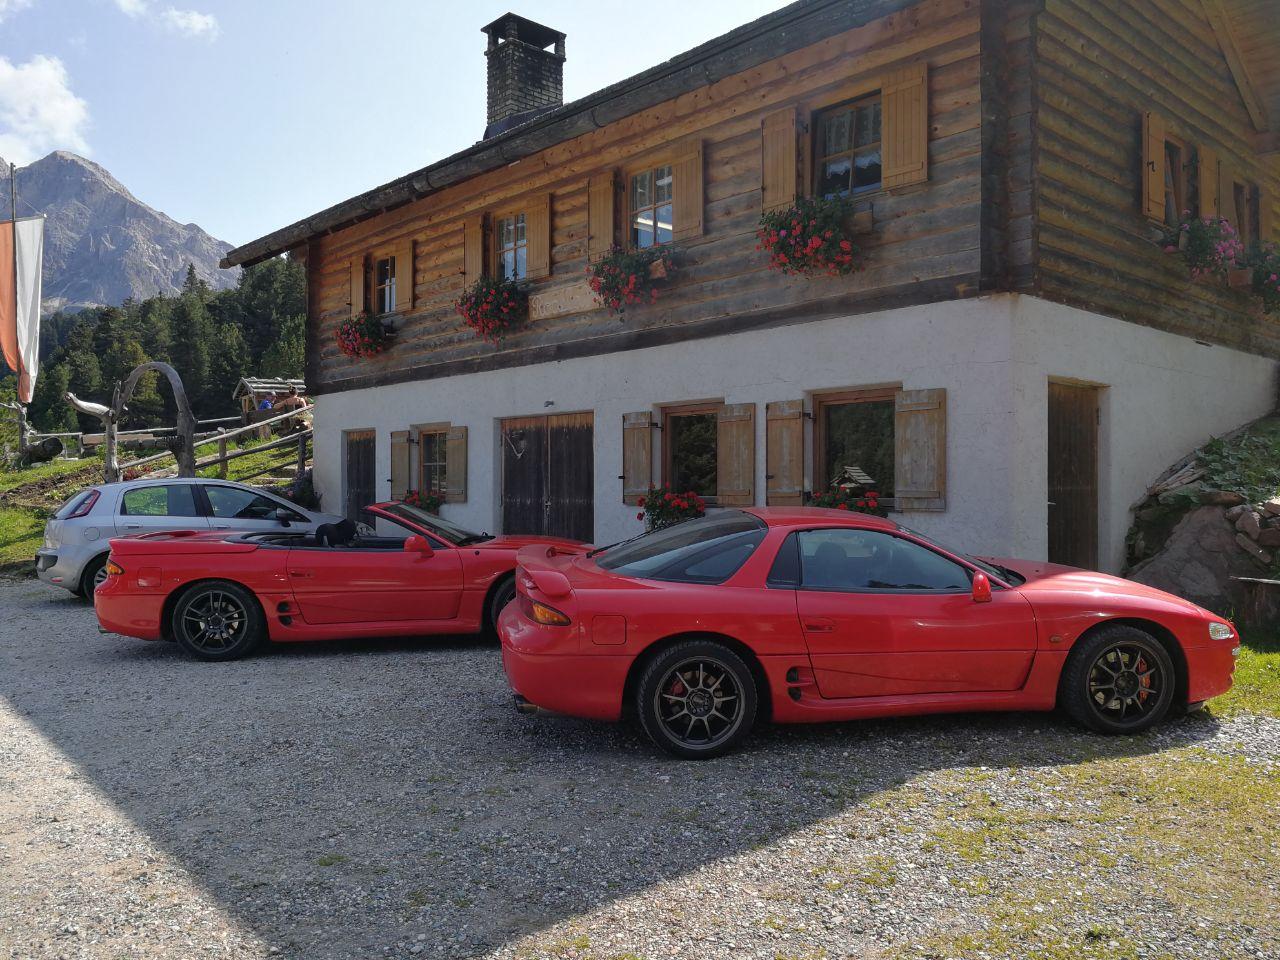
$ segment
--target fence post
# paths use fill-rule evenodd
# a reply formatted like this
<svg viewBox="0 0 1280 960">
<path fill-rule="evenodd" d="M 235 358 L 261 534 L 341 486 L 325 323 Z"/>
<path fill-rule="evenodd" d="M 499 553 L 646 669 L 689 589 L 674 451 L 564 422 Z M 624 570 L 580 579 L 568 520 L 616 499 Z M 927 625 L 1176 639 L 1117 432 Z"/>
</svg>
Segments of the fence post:
<svg viewBox="0 0 1280 960">
<path fill-rule="evenodd" d="M 295 476 L 295 480 L 301 480 L 305 473 L 306 467 L 308 437 L 304 434 L 298 438 L 297 447 L 297 467 Z"/>
<path fill-rule="evenodd" d="M 219 478 L 224 480 L 228 478 L 228 463 L 226 459 L 227 451 L 227 442 L 223 434 L 224 432 L 221 428 L 219 431 L 220 436 L 218 440 L 218 455 L 223 458 L 219 464 L 218 474 Z"/>
</svg>

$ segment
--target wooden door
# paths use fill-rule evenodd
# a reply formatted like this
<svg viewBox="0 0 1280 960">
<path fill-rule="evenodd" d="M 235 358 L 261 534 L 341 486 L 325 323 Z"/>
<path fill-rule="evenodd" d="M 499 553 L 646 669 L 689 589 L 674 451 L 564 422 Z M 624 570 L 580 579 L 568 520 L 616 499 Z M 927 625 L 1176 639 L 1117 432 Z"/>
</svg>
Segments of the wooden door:
<svg viewBox="0 0 1280 960">
<path fill-rule="evenodd" d="M 592 539 L 594 523 L 593 415 L 588 413 L 507 419 L 501 425 L 503 495 L 502 493 L 503 533 L 558 536 L 587 541 Z"/>
<path fill-rule="evenodd" d="M 345 492 L 344 515 L 354 521 L 359 521 L 362 509 L 376 501 L 375 436 L 374 430 L 345 431 Z"/>
<path fill-rule="evenodd" d="M 1095 570 L 1098 560 L 1098 437 L 1099 415 L 1098 387 L 1050 382 L 1048 399 L 1048 561 Z"/>
</svg>

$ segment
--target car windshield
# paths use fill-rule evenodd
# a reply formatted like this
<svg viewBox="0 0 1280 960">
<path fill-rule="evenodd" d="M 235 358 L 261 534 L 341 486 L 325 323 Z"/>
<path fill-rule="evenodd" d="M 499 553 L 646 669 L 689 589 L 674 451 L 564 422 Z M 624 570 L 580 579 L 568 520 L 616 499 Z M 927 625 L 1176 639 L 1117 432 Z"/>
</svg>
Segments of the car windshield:
<svg viewBox="0 0 1280 960">
<path fill-rule="evenodd" d="M 443 519 L 420 508 L 402 503 L 393 503 L 380 508 L 386 514 L 406 521 L 418 527 L 426 529 L 446 542 L 456 546 L 462 546 L 494 539 L 488 534 L 478 534 Z"/>
<path fill-rule="evenodd" d="M 921 541 L 936 547 L 961 559 L 1011 585 L 1016 586 L 1024 582 L 1026 578 L 1008 568 L 980 559 L 933 538 L 900 524 L 900 529 Z"/>
<path fill-rule="evenodd" d="M 649 579 L 697 583 L 721 583 L 737 572 L 764 538 L 766 530 L 764 522 L 749 514 L 734 510 L 683 522 L 610 547 L 598 554 L 596 561 L 600 567 L 623 575 Z"/>
</svg>

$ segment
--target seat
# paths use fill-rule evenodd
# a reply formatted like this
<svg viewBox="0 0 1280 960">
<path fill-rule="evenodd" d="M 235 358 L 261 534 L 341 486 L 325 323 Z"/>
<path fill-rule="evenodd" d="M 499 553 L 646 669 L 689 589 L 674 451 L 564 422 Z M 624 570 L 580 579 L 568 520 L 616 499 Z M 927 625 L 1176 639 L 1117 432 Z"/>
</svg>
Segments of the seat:
<svg viewBox="0 0 1280 960">
<path fill-rule="evenodd" d="M 316 545 L 322 547 L 350 547 L 355 539 L 357 531 L 356 523 L 349 519 L 344 519 L 335 524 L 322 524 L 317 527 L 315 533 Z"/>
<path fill-rule="evenodd" d="M 815 552 L 811 564 L 806 564 L 805 577 L 806 586 L 833 588 L 847 587 L 848 565 L 848 556 L 843 547 L 832 541 L 820 543 Z"/>
</svg>

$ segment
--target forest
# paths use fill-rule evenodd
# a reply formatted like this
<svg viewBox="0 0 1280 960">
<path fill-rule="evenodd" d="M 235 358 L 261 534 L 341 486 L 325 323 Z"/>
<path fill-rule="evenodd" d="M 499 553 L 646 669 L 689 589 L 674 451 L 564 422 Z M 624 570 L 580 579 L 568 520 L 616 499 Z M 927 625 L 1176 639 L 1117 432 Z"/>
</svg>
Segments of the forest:
<svg viewBox="0 0 1280 960">
<path fill-rule="evenodd" d="M 189 269 L 181 292 L 176 296 L 162 296 L 46 317 L 41 328 L 41 367 L 28 415 L 39 432 L 98 430 L 100 422 L 79 415 L 62 399 L 69 390 L 82 399 L 109 404 L 114 385 L 124 380 L 136 365 L 153 359 L 171 363 L 182 378 L 194 414 L 202 419 L 232 415 L 240 409 L 231 396 L 239 379 L 245 376 L 301 376 L 304 362 L 305 278 L 301 265 L 278 257 L 242 271 L 238 286 L 215 293 Z M 175 406 L 169 387 L 152 374 L 139 381 L 123 424 L 125 428 L 171 423 Z M 0 376 L 0 399 L 13 399 L 15 377 L 7 372 Z"/>
</svg>

